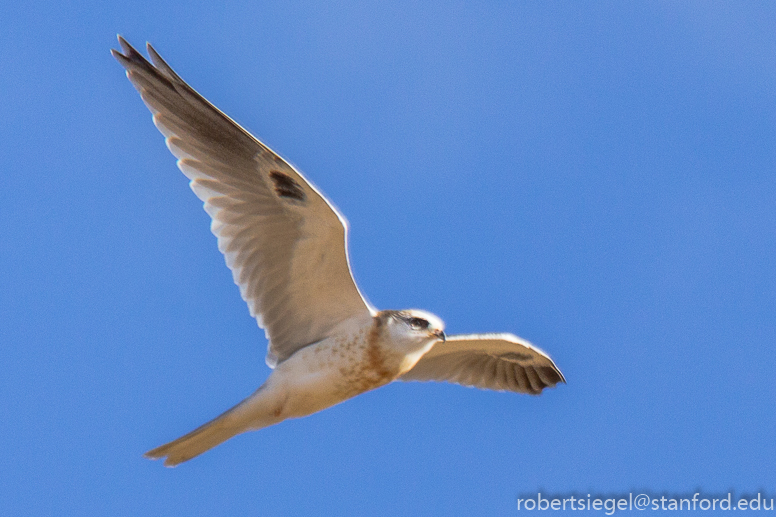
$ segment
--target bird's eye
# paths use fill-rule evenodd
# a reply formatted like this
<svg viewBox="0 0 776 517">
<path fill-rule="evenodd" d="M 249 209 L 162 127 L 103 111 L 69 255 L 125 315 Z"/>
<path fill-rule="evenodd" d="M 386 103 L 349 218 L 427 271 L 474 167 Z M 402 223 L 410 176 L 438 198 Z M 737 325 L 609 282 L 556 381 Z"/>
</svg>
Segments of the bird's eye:
<svg viewBox="0 0 776 517">
<path fill-rule="evenodd" d="M 408 319 L 408 323 L 413 330 L 425 330 L 429 327 L 429 322 L 421 318 L 413 317 Z"/>
</svg>

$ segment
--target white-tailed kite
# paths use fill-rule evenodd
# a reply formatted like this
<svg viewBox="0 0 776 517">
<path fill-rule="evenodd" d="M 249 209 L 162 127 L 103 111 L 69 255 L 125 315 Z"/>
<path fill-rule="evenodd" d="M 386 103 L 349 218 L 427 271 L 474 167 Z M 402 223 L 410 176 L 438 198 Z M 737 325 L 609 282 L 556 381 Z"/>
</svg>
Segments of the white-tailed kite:
<svg viewBox="0 0 776 517">
<path fill-rule="evenodd" d="M 242 402 L 192 432 L 146 453 L 150 459 L 166 458 L 165 465 L 173 466 L 195 457 L 239 433 L 264 428 L 289 418 L 304 417 L 396 380 L 445 381 L 473 387 L 538 395 L 545 388 L 566 380 L 547 354 L 512 334 L 481 334 L 445 337 L 442 320 L 421 310 L 377 310 L 364 299 L 353 279 L 347 256 L 347 221 L 321 193 L 292 166 L 196 92 L 174 72 L 149 44 L 147 48 L 151 63 L 119 36 L 122 52 L 111 50 L 153 115 L 153 122 L 165 137 L 167 145 L 212 220 L 211 228 L 242 295 L 269 341 L 266 363 L 274 369 L 264 384 Z"/>
</svg>

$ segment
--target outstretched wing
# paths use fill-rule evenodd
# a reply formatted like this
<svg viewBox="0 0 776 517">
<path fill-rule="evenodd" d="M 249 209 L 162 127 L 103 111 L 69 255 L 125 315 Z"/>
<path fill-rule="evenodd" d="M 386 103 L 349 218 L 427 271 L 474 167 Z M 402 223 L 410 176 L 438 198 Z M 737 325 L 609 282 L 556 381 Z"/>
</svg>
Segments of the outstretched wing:
<svg viewBox="0 0 776 517">
<path fill-rule="evenodd" d="M 565 378 L 549 356 L 528 342 L 511 334 L 475 334 L 451 336 L 444 342 L 439 342 L 416 363 L 414 367 L 399 379 L 406 381 L 445 381 L 466 386 L 503 391 L 509 391 L 539 395 L 544 388 L 555 386 L 559 382 L 565 383 Z"/>
<path fill-rule="evenodd" d="M 111 50 L 153 115 L 153 122 L 166 138 L 167 146 L 178 159 L 177 163 L 212 219 L 211 230 L 217 236 L 219 249 L 223 254 L 251 314 L 265 330 L 269 341 L 267 363 L 272 367 L 291 356 L 298 349 L 324 338 L 332 328 L 345 319 L 374 310 L 362 297 L 351 275 L 347 253 L 347 222 L 336 210 L 298 171 L 201 96 L 178 76 L 149 44 L 147 48 L 152 64 L 119 36 L 123 53 Z"/>
</svg>

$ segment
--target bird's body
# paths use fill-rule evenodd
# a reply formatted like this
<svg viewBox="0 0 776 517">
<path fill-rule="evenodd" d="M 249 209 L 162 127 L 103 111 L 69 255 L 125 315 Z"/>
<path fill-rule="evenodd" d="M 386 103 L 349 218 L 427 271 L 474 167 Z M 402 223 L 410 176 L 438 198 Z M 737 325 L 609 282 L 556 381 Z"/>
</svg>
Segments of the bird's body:
<svg viewBox="0 0 776 517">
<path fill-rule="evenodd" d="M 384 385 L 395 380 L 414 366 L 423 354 L 429 350 L 439 339 L 439 335 L 431 332 L 424 336 L 411 337 L 391 332 L 402 323 L 393 319 L 393 311 L 383 311 L 368 319 L 356 318 L 343 322 L 331 337 L 303 348 L 275 368 L 265 384 L 269 387 L 276 386 L 287 396 L 272 412 L 283 419 L 305 416 L 329 407 L 364 392 Z"/>
<path fill-rule="evenodd" d="M 212 421 L 178 439 L 148 452 L 149 458 L 164 458 L 169 467 L 187 461 L 237 434 L 270 426 L 287 419 L 306 416 L 396 380 L 437 380 L 484 388 L 534 394 L 565 380 L 548 355 L 512 334 L 493 334 L 445 336 L 442 320 L 421 310 L 378 311 L 367 302 L 352 279 L 347 254 L 347 223 L 328 200 L 297 170 L 191 89 L 148 44 L 152 65 L 120 36 L 123 53 L 112 51 L 153 114 L 153 118 L 191 186 L 212 219 L 211 228 L 242 295 L 269 340 L 266 363 L 274 369 L 264 384 L 249 397 Z"/>
<path fill-rule="evenodd" d="M 413 368 L 417 362 L 439 339 L 439 335 L 433 333 L 413 339 L 409 337 L 393 311 L 382 311 L 373 317 L 348 319 L 335 329 L 332 336 L 303 348 L 276 367 L 263 385 L 249 397 L 214 420 L 177 440 L 148 452 L 149 457 L 167 457 L 171 465 L 184 461 L 239 433 L 264 428 L 287 419 L 307 416 L 337 404 L 362 393 L 390 383 Z"/>
</svg>

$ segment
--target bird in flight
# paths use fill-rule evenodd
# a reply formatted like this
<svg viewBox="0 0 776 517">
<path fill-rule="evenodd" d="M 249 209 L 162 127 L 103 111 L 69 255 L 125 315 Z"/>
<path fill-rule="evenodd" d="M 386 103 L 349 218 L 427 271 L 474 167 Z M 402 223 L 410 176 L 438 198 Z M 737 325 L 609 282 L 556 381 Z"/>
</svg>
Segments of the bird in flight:
<svg viewBox="0 0 776 517">
<path fill-rule="evenodd" d="M 180 438 L 145 453 L 151 459 L 165 458 L 165 466 L 176 466 L 241 433 L 270 426 L 287 419 L 306 416 L 393 381 L 445 381 L 466 386 L 536 395 L 566 379 L 548 355 L 528 342 L 511 334 L 445 335 L 443 322 L 433 314 L 415 309 L 378 311 L 362 296 L 352 276 L 347 253 L 347 221 L 300 172 L 205 99 L 179 77 L 148 43 L 150 62 L 119 35 L 120 51 L 111 51 L 153 115 L 153 120 L 212 221 L 211 229 L 242 296 L 268 338 L 267 365 L 273 370 L 265 383 L 243 401 L 216 418 Z"/>
</svg>

